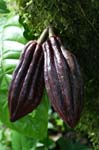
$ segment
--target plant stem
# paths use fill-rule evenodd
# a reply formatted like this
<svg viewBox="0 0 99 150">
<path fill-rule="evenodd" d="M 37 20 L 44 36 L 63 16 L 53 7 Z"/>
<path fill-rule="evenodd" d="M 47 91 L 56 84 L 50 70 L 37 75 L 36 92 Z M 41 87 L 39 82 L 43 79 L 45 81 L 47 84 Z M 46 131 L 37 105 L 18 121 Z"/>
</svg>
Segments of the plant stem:
<svg viewBox="0 0 99 150">
<path fill-rule="evenodd" d="M 51 26 L 49 26 L 49 37 L 56 35 L 55 34 L 53 30 L 53 27 Z"/>
<path fill-rule="evenodd" d="M 45 40 L 47 36 L 48 32 L 48 27 L 45 29 L 44 29 L 37 41 L 38 44 L 42 44 Z"/>
</svg>

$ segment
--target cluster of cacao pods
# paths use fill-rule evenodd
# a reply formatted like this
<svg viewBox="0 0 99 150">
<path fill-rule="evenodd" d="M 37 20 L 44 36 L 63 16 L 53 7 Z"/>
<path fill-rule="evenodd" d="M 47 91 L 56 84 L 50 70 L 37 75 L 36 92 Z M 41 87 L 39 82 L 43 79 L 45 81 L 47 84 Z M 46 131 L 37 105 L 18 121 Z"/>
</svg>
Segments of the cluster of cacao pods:
<svg viewBox="0 0 99 150">
<path fill-rule="evenodd" d="M 31 112 L 38 106 L 41 101 L 44 87 L 46 87 L 47 92 L 52 105 L 55 110 L 63 120 L 66 123 L 71 127 L 75 127 L 75 126 L 80 118 L 81 110 L 82 112 L 83 100 L 83 95 L 84 91 L 82 77 L 80 70 L 80 68 L 76 58 L 71 52 L 65 49 L 59 37 L 55 36 L 51 27 L 48 27 L 48 28 L 44 30 L 40 37 L 37 41 L 32 41 L 28 42 L 25 47 L 21 56 L 20 59 L 19 63 L 14 72 L 13 75 L 8 94 L 8 103 L 10 114 L 10 119 L 12 122 L 15 121 Z M 49 32 L 49 36 L 46 41 L 46 37 Z"/>
</svg>

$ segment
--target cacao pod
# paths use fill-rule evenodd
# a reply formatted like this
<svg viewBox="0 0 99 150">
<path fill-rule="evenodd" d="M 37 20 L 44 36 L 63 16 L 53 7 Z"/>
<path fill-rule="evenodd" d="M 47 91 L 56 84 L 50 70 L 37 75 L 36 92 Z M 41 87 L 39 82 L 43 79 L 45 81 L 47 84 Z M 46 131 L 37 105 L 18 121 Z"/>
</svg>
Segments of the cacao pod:
<svg viewBox="0 0 99 150">
<path fill-rule="evenodd" d="M 44 58 L 42 50 L 42 46 L 41 46 L 43 36 L 45 36 L 45 35 L 47 31 L 48 30 L 44 31 L 40 38 L 37 42 L 35 41 L 30 41 L 25 47 L 19 63 L 17 67 L 14 72 L 9 90 L 8 95 L 8 103 L 10 114 L 10 121 L 15 121 L 31 112 L 33 110 L 38 106 L 41 100 L 43 94 L 44 84 L 44 77 L 43 68 Z"/>
<path fill-rule="evenodd" d="M 60 41 L 57 38 L 57 37 L 51 35 L 47 41 L 43 44 L 44 60 L 44 74 L 45 84 L 48 94 L 51 103 L 55 110 L 64 121 L 66 123 L 71 127 L 74 127 L 77 123 L 80 118 L 80 114 L 82 110 L 83 94 L 83 84 L 81 75 L 78 63 L 77 62 L 76 57 L 73 56 L 69 51 L 63 52 L 65 51 L 61 45 Z"/>
<path fill-rule="evenodd" d="M 80 67 L 77 60 L 76 56 L 71 52 L 66 49 L 63 45 L 59 37 L 57 38 L 60 44 L 61 50 L 65 58 L 66 59 L 70 69 L 71 75 L 70 73 L 72 84 L 71 84 L 73 91 L 72 89 L 74 102 L 75 103 L 74 106 L 75 111 L 74 112 L 78 115 L 74 115 L 76 116 L 76 120 L 78 121 L 80 117 L 80 116 L 83 106 L 84 90 L 84 86 L 82 78 L 82 73 L 81 75 Z"/>
</svg>

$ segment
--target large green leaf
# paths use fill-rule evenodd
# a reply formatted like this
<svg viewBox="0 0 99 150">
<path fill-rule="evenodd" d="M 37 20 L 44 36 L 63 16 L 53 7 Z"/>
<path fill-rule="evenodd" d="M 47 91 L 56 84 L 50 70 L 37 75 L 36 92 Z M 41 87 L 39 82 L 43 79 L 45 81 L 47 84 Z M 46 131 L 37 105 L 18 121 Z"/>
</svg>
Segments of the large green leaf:
<svg viewBox="0 0 99 150">
<path fill-rule="evenodd" d="M 0 0 L 0 13 L 8 13 L 10 11 L 7 9 L 6 2 L 4 0 Z"/>
<path fill-rule="evenodd" d="M 12 131 L 12 150 L 36 150 L 36 147 L 38 140 L 28 137 L 24 136 L 21 134 L 15 131 Z"/>
<path fill-rule="evenodd" d="M 20 54 L 26 42 L 25 38 L 23 36 L 23 29 L 18 22 L 18 18 L 17 16 L 13 18 L 9 20 L 8 20 L 6 24 L 1 31 L 0 36 L 0 53 L 1 57 L 0 58 L 1 59 L 0 62 L 0 117 L 1 121 L 7 125 L 9 127 L 20 132 L 21 133 L 27 136 L 32 137 L 39 139 L 41 139 L 45 137 L 47 132 L 48 114 L 48 102 L 46 94 L 43 96 L 41 104 L 38 107 L 38 108 L 31 113 L 25 117 L 24 117 L 18 121 L 14 122 L 16 123 L 11 123 L 9 120 L 8 102 L 7 98 L 8 92 L 8 88 L 12 77 L 12 73 L 18 63 Z"/>
</svg>

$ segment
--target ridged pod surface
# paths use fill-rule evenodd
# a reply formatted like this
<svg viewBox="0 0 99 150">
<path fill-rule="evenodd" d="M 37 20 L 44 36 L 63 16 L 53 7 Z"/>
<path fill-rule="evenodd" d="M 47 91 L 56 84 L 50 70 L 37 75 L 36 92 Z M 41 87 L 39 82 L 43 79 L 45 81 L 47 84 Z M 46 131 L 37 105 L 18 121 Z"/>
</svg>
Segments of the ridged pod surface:
<svg viewBox="0 0 99 150">
<path fill-rule="evenodd" d="M 67 61 L 68 65 L 70 69 L 71 75 L 70 73 L 72 84 L 71 83 L 72 87 L 73 91 L 72 89 L 73 94 L 74 104 L 75 108 L 74 106 L 75 109 L 76 121 L 78 121 L 80 117 L 83 107 L 84 91 L 84 85 L 81 72 L 79 64 L 75 55 L 64 47 L 62 43 L 60 38 L 59 37 L 57 38 L 60 44 L 61 50 L 64 56 Z"/>
<path fill-rule="evenodd" d="M 10 121 L 15 121 L 22 117 L 26 115 L 36 108 L 40 102 L 42 97 L 44 87 L 43 66 L 44 59 L 42 51 L 42 46 L 35 41 L 30 41 L 25 47 L 20 59 L 19 63 L 14 72 L 13 75 L 9 90 L 8 95 L 8 102 L 10 114 Z"/>
<path fill-rule="evenodd" d="M 66 123 L 71 127 L 75 127 L 80 117 L 80 114 L 82 110 L 83 94 L 83 84 L 81 75 L 78 63 L 77 62 L 76 57 L 69 52 L 70 51 L 65 51 L 59 40 L 54 36 L 50 36 L 48 40 L 43 44 L 44 60 L 44 76 L 46 88 L 50 99 L 51 103 L 55 110 L 64 121 Z"/>
</svg>

